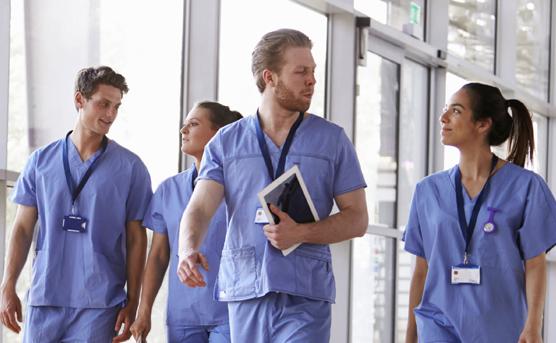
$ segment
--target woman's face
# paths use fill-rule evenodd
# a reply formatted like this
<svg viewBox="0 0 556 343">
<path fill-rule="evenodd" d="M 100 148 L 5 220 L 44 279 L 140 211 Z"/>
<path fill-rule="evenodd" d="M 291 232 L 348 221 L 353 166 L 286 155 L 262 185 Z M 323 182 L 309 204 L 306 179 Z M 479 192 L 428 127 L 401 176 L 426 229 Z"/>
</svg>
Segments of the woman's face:
<svg viewBox="0 0 556 343">
<path fill-rule="evenodd" d="M 445 145 L 460 147 L 467 145 L 470 143 L 485 142 L 490 126 L 490 120 L 473 121 L 473 115 L 471 107 L 471 101 L 468 91 L 461 89 L 453 95 L 443 111 L 439 119 L 441 123 L 441 142 Z"/>
<path fill-rule="evenodd" d="M 214 129 L 212 124 L 209 119 L 209 110 L 203 108 L 195 107 L 187 115 L 184 125 L 181 129 L 180 132 L 182 136 L 182 144 L 181 149 L 183 153 L 193 156 L 199 159 L 201 158 L 204 150 L 204 147 L 217 131 Z"/>
</svg>

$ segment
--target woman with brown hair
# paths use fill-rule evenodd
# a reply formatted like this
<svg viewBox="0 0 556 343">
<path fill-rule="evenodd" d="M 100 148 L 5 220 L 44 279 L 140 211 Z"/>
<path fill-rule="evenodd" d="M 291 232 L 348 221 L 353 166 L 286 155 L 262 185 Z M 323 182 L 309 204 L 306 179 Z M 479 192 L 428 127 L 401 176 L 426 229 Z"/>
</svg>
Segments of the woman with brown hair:
<svg viewBox="0 0 556 343">
<path fill-rule="evenodd" d="M 498 88 L 478 83 L 468 83 L 453 95 L 440 118 L 442 143 L 458 148 L 460 152 L 460 163 L 449 170 L 428 176 L 416 186 L 408 223 L 404 236 L 406 250 L 416 256 L 416 265 L 411 283 L 407 342 L 447 342 L 541 342 L 542 317 L 546 284 L 546 252 L 556 244 L 556 201 L 541 176 L 523 168 L 527 158 L 531 159 L 534 149 L 533 128 L 530 114 L 523 103 L 514 99 L 506 101 Z M 491 146 L 500 145 L 509 139 L 509 151 L 506 161 L 491 153 Z"/>
</svg>

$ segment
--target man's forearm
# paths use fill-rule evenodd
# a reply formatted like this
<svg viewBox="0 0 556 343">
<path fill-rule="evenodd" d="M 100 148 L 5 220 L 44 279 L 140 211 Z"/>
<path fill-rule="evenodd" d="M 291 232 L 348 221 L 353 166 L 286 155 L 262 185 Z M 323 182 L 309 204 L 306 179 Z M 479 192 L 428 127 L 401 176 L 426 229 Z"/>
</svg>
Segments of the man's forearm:
<svg viewBox="0 0 556 343">
<path fill-rule="evenodd" d="M 30 234 L 26 233 L 24 229 L 16 227 L 14 230 L 12 237 L 9 244 L 9 253 L 8 255 L 6 269 L 2 283 L 2 287 L 13 287 L 15 288 L 17 280 L 26 261 L 32 241 L 32 233 Z"/>
<path fill-rule="evenodd" d="M 180 256 L 199 249 L 210 222 L 210 219 L 200 209 L 188 207 L 184 212 L 180 223 L 179 238 L 179 252 Z"/>
<path fill-rule="evenodd" d="M 300 224 L 303 231 L 303 242 L 317 244 L 330 244 L 339 242 L 362 236 L 365 234 L 368 220 L 366 213 L 356 209 L 347 208 L 318 222 L 305 224 Z"/>
</svg>

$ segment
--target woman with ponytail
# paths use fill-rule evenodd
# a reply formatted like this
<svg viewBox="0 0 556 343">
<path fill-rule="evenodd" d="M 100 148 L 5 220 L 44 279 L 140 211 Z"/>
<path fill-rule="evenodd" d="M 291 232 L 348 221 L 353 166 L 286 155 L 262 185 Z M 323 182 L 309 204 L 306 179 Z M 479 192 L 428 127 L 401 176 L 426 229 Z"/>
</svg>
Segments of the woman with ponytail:
<svg viewBox="0 0 556 343">
<path fill-rule="evenodd" d="M 550 190 L 540 176 L 523 168 L 526 160 L 532 160 L 534 148 L 533 127 L 530 113 L 522 102 L 514 99 L 506 100 L 498 88 L 478 83 L 468 83 L 454 94 L 440 117 L 442 143 L 460 149 L 460 162 L 451 169 L 428 176 L 416 186 L 407 227 L 404 234 L 405 250 L 417 256 L 410 292 L 408 329 L 405 342 L 466 342 L 503 342 L 542 343 L 541 332 L 546 283 L 546 254 L 556 243 L 556 202 Z M 508 155 L 505 160 L 493 154 L 490 148 L 508 142 Z"/>
<path fill-rule="evenodd" d="M 190 168 L 164 181 L 155 192 L 143 221 L 143 225 L 153 231 L 153 239 L 145 270 L 142 286 L 141 301 L 135 323 L 131 327 L 131 331 L 136 341 L 145 341 L 151 327 L 151 312 L 154 301 L 162 282 L 169 263 L 170 269 L 168 280 L 168 292 L 166 321 L 167 327 L 167 343 L 225 343 L 230 342 L 227 305 L 213 299 L 213 290 L 218 268 L 207 270 L 204 276 L 207 281 L 207 287 L 193 289 L 181 284 L 176 273 L 178 258 L 178 241 L 180 220 L 192 194 L 205 146 L 220 128 L 241 118 L 241 114 L 219 103 L 206 101 L 197 104 L 189 113 L 181 130 L 182 140 L 181 151 L 193 157 L 196 163 Z M 219 266 L 220 258 L 226 232 L 226 210 L 222 203 L 211 221 L 207 235 L 200 250 L 206 262 L 213 266 Z"/>
</svg>

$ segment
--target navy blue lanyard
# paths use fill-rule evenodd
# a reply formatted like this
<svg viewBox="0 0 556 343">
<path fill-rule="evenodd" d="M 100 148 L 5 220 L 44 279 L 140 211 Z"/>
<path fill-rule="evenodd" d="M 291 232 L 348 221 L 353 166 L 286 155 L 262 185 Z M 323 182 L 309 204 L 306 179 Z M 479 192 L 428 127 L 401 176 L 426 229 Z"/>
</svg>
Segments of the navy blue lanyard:
<svg viewBox="0 0 556 343">
<path fill-rule="evenodd" d="M 280 176 L 284 171 L 285 167 L 285 163 L 286 157 L 292 144 L 295 133 L 303 120 L 304 112 L 300 112 L 299 116 L 292 126 L 284 143 L 282 149 L 276 171 L 274 174 L 272 163 L 264 135 L 261 125 L 259 113 L 257 109 L 257 123 L 256 127 L 258 143 L 266 165 L 271 180 L 274 180 Z"/>
<path fill-rule="evenodd" d="M 195 165 L 193 165 L 193 169 L 191 182 L 192 190 L 194 190 L 195 186 L 195 181 L 198 175 L 198 173 Z"/>
<path fill-rule="evenodd" d="M 490 179 L 498 161 L 498 157 L 493 154 L 489 176 L 477 198 L 476 202 L 473 208 L 469 223 L 466 222 L 461 177 L 461 172 L 458 166 L 456 170 L 455 179 L 456 193 L 456 197 L 458 213 L 458 217 L 461 230 L 466 243 L 465 247 L 464 262 L 466 265 L 471 240 L 480 208 L 484 200 L 484 195 L 487 191 Z"/>
<path fill-rule="evenodd" d="M 63 148 L 63 162 L 65 174 L 66 179 L 68 187 L 72 196 L 72 206 L 83 188 L 90 177 L 95 167 L 96 163 L 105 151 L 107 150 L 108 140 L 106 136 L 103 137 L 102 144 L 102 148 L 101 152 L 93 161 L 87 170 L 76 188 L 71 175 L 69 166 L 68 155 L 68 139 L 72 131 L 69 131 L 64 141 Z"/>
</svg>

